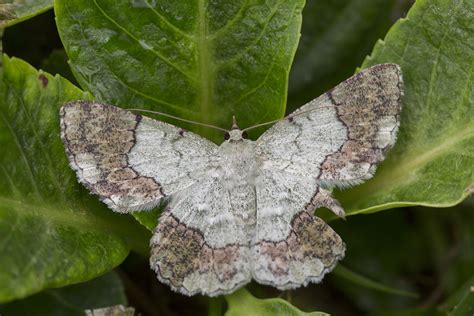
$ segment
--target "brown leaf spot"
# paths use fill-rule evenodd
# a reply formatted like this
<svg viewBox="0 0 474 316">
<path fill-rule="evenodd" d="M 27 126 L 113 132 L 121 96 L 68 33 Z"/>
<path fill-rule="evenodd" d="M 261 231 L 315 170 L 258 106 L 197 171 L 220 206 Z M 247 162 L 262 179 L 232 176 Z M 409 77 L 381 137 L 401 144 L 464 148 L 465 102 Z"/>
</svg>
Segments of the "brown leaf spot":
<svg viewBox="0 0 474 316">
<path fill-rule="evenodd" d="M 38 78 L 41 82 L 44 89 L 45 88 L 48 86 L 49 81 L 47 77 L 43 74 L 40 74 L 38 77 Z"/>
</svg>

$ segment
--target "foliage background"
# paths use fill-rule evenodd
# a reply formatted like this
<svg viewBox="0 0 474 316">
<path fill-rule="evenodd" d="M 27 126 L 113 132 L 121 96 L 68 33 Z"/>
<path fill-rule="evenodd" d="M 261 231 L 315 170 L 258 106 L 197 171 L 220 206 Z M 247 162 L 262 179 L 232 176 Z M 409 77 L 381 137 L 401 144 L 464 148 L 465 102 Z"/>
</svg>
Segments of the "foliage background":
<svg viewBox="0 0 474 316">
<path fill-rule="evenodd" d="M 4 57 L 1 87 L 0 156 L 0 304 L 1 315 L 81 315 L 84 309 L 120 304 L 132 305 L 143 315 L 203 315 L 294 314 L 317 311 L 339 315 L 369 314 L 374 315 L 472 315 L 474 306 L 474 212 L 474 200 L 466 197 L 472 192 L 474 107 L 472 77 L 474 61 L 474 7 L 470 1 L 418 1 L 407 19 L 402 19 L 387 33 L 394 23 L 405 16 L 412 5 L 411 1 L 381 0 L 340 0 L 332 2 L 309 0 L 304 7 L 302 34 L 289 77 L 287 113 L 353 74 L 357 67 L 383 62 L 396 62 L 402 66 L 407 87 L 401 134 L 396 147 L 373 181 L 337 194 L 350 213 L 363 214 L 384 210 L 376 214 L 349 216 L 346 222 L 332 221 L 332 225 L 348 244 L 347 256 L 340 267 L 320 284 L 284 293 L 252 283 L 247 288 L 225 298 L 185 297 L 174 293 L 158 282 L 148 267 L 146 246 L 149 232 L 132 218 L 112 214 L 78 185 L 67 168 L 57 136 L 58 128 L 55 109 L 68 100 L 94 97 L 125 106 L 143 106 L 144 102 L 134 95 L 110 85 L 105 89 L 87 77 L 91 67 L 98 67 L 91 56 L 114 53 L 97 51 L 81 57 L 74 54 L 73 45 L 93 47 L 94 42 L 84 43 L 77 31 L 90 31 L 86 26 L 77 30 L 72 18 L 86 18 L 91 1 L 69 1 L 73 8 L 66 12 L 62 1 L 56 2 L 56 16 L 63 40 L 59 36 L 51 1 L 17 1 L 0 7 L 0 18 L 4 24 L 3 50 L 8 56 L 22 59 Z M 286 79 L 283 71 L 279 80 L 275 81 L 276 99 L 263 96 L 259 109 L 271 108 L 270 117 L 283 115 Z M 199 118 L 225 125 L 231 113 L 210 107 L 201 110 Z M 282 31 L 293 35 L 280 40 L 293 47 L 298 22 Z M 271 54 L 279 54 L 282 64 L 290 66 L 291 57 L 275 51 L 274 47 L 263 45 Z M 154 225 L 156 214 L 137 218 L 146 225 Z M 243 105 L 235 110 L 244 115 L 250 111 Z M 39 183 L 35 193 L 30 183 L 32 179 Z M 138 81 L 147 80 L 147 72 L 142 72 Z M 23 163 L 30 168 L 31 174 L 26 176 Z M 244 116 L 243 122 L 250 125 L 252 118 Z M 149 39 L 142 46 L 156 43 Z M 168 97 L 182 96 L 182 91 Z M 49 85 L 42 88 L 45 77 Z M 217 139 L 218 135 L 208 134 L 210 138 Z"/>
</svg>

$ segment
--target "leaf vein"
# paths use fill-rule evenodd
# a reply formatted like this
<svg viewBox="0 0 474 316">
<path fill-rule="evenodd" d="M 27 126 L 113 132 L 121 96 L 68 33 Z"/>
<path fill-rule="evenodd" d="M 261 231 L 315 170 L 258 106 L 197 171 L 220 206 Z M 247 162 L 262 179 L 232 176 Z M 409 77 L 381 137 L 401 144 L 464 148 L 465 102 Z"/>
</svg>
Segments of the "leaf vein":
<svg viewBox="0 0 474 316">
<path fill-rule="evenodd" d="M 244 94 L 238 99 L 233 103 L 231 107 L 234 107 L 242 101 L 248 97 L 253 94 L 267 82 L 269 78 L 272 71 L 273 67 L 275 63 L 275 60 L 273 60 L 269 68 L 268 69 L 264 78 L 260 83 L 250 90 Z"/>
<path fill-rule="evenodd" d="M 458 6 L 453 11 L 450 17 L 450 20 L 447 27 L 445 27 L 443 33 L 442 37 L 440 41 L 439 47 L 436 47 L 436 57 L 434 58 L 433 65 L 431 71 L 427 96 L 427 102 L 426 107 L 429 112 L 432 108 L 433 93 L 434 83 L 436 78 L 437 71 L 439 64 L 439 60 L 443 46 L 447 37 L 451 32 L 457 13 L 462 6 L 463 0 L 460 0 Z"/>
<path fill-rule="evenodd" d="M 33 187 L 33 191 L 34 191 L 37 198 L 41 200 L 42 200 L 42 197 L 39 190 L 39 187 L 36 181 L 34 176 L 32 167 L 28 160 L 25 152 L 22 145 L 19 140 L 18 136 L 13 128 L 6 118 L 4 112 L 0 111 L 3 120 L 10 133 L 11 134 L 16 146 L 18 149 L 20 153 L 22 159 L 26 167 L 26 169 L 29 175 L 30 181 Z"/>
<path fill-rule="evenodd" d="M 20 221 L 19 222 L 18 216 L 15 216 L 15 222 L 13 223 L 7 223 L 7 225 L 10 229 L 7 235 L 3 237 L 2 241 L 0 245 L 0 249 L 3 249 L 6 244 L 7 244 L 9 240 L 12 236 L 14 231 L 18 225 Z"/>
<path fill-rule="evenodd" d="M 63 200 L 67 200 L 62 189 L 63 186 L 59 183 L 58 179 L 55 175 L 56 173 L 54 169 L 54 165 L 49 154 L 50 152 L 45 147 L 39 136 L 35 125 L 33 122 L 33 118 L 24 102 L 24 100 L 13 87 L 11 90 L 16 96 L 27 119 L 27 121 L 31 128 L 35 140 L 38 145 L 43 156 L 47 162 L 48 166 L 48 172 L 50 176 L 50 180 L 56 188 L 58 193 Z M 43 95 L 41 92 L 40 97 L 37 103 L 36 107 L 39 111 L 43 99 Z"/>
<path fill-rule="evenodd" d="M 217 30 L 212 34 L 209 35 L 209 38 L 211 41 L 217 39 L 231 27 L 242 17 L 242 14 L 244 10 L 244 8 L 246 8 L 248 4 L 248 0 L 246 0 L 241 6 L 237 13 L 235 14 L 233 18 L 229 20 L 226 24 Z"/>
<path fill-rule="evenodd" d="M 136 36 L 120 25 L 120 24 L 107 14 L 97 2 L 97 0 L 93 0 L 96 6 L 103 16 L 118 28 L 130 37 L 135 41 L 140 44 L 141 42 Z M 196 82 L 196 78 L 190 74 L 183 70 L 168 59 L 157 51 L 153 49 L 150 49 L 150 51 L 167 64 L 174 69 L 183 75 L 187 78 L 192 82 Z"/>
<path fill-rule="evenodd" d="M 226 59 L 219 62 L 217 68 L 218 69 L 225 67 L 227 65 L 235 63 L 235 62 L 241 58 L 253 47 L 261 41 L 263 37 L 267 30 L 269 24 L 271 20 L 276 14 L 278 10 L 278 8 L 282 3 L 282 1 L 278 1 L 277 3 L 272 9 L 269 15 L 269 16 L 265 22 L 265 24 L 261 31 L 255 40 L 251 43 L 244 48 L 246 49 L 239 50 L 239 52 L 232 57 Z"/>
<path fill-rule="evenodd" d="M 21 194 L 16 185 L 13 179 L 9 174 L 3 165 L 0 165 L 0 168 L 5 177 L 8 182 L 8 184 L 10 187 L 13 195 L 21 195 Z"/>
<path fill-rule="evenodd" d="M 145 0 L 146 5 L 149 7 L 156 16 L 173 30 L 182 36 L 188 39 L 192 39 L 194 40 L 193 36 L 191 36 L 183 31 L 178 27 L 172 23 L 155 9 L 153 6 L 151 6 L 148 0 Z"/>
</svg>

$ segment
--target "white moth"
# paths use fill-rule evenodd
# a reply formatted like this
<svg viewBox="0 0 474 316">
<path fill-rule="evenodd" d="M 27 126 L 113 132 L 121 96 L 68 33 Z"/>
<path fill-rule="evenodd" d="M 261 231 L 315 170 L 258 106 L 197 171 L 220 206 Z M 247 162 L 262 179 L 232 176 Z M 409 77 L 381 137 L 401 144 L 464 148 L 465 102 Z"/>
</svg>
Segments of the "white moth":
<svg viewBox="0 0 474 316">
<path fill-rule="evenodd" d="M 226 140 L 219 146 L 190 132 L 116 107 L 87 101 L 78 101 L 65 104 L 61 110 L 62 137 L 71 165 L 81 182 L 113 210 L 125 213 L 153 208 L 166 196 L 169 200 L 151 239 L 151 265 L 160 280 L 175 290 L 187 295 L 199 293 L 214 296 L 229 293 L 253 280 L 282 289 L 289 289 L 320 281 L 344 255 L 345 245 L 339 236 L 324 222 L 312 214 L 317 207 L 327 207 L 340 217 L 344 216 L 344 210 L 325 188 L 352 186 L 369 179 L 395 141 L 401 109 L 402 83 L 400 68 L 394 64 L 380 64 L 367 69 L 352 77 L 275 124 L 256 141 L 244 139 L 244 133 L 235 124 L 226 135 Z"/>
</svg>

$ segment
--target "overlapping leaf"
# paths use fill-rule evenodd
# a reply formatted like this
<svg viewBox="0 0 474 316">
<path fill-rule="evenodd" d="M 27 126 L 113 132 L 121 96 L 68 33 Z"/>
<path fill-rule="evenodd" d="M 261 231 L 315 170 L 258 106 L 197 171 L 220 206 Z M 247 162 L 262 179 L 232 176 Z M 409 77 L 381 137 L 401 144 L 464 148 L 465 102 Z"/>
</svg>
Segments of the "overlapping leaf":
<svg viewBox="0 0 474 316">
<path fill-rule="evenodd" d="M 362 185 L 358 186 L 339 195 L 340 199 L 351 213 L 366 213 L 405 205 L 423 205 L 435 207 L 445 207 L 457 204 L 472 192 L 474 181 L 474 89 L 473 81 L 474 63 L 474 2 L 454 0 L 416 1 L 406 18 L 396 23 L 389 32 L 384 40 L 377 44 L 371 56 L 364 62 L 363 67 L 386 62 L 398 63 L 402 68 L 405 85 L 405 94 L 401 119 L 401 127 L 395 148 L 391 150 L 387 159 L 377 171 L 375 178 Z"/>
<path fill-rule="evenodd" d="M 329 314 L 321 312 L 316 312 L 306 313 L 301 311 L 286 301 L 280 298 L 264 299 L 260 299 L 253 297 L 246 289 L 242 289 L 226 297 L 229 307 L 224 316 L 240 316 L 253 315 L 266 316 L 277 315 L 300 316 L 325 316 Z"/>
<path fill-rule="evenodd" d="M 18 300 L 0 306 L 0 312 L 4 315 L 24 315 L 47 316 L 55 315 L 84 316 L 84 310 L 102 308 L 115 305 L 123 304 L 127 304 L 123 286 L 120 279 L 115 273 L 112 272 L 105 275 L 87 282 L 69 286 L 59 289 L 53 289 L 47 290 L 22 300 Z"/>
<path fill-rule="evenodd" d="M 2 77 L 0 83 L 0 165 L 0 302 L 23 297 L 49 287 L 56 287 L 90 279 L 107 271 L 121 262 L 128 253 L 131 246 L 146 254 L 148 232 L 129 217 L 114 214 L 89 194 L 77 183 L 74 173 L 69 167 L 59 135 L 59 107 L 69 100 L 90 98 L 89 94 L 83 92 L 61 77 L 53 77 L 46 73 L 37 71 L 22 60 L 5 58 Z"/>
<path fill-rule="evenodd" d="M 15 24 L 35 16 L 52 8 L 53 6 L 53 0 L 9 0 L 3 1 L 0 5 L 0 27 L 7 27 Z"/>
</svg>

